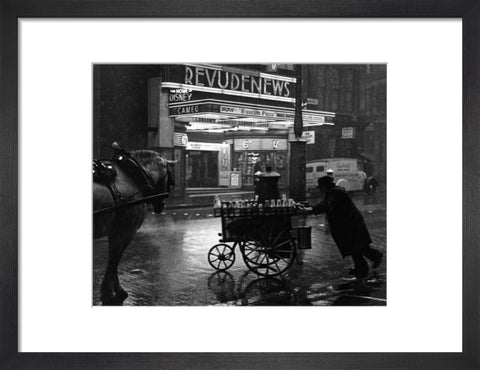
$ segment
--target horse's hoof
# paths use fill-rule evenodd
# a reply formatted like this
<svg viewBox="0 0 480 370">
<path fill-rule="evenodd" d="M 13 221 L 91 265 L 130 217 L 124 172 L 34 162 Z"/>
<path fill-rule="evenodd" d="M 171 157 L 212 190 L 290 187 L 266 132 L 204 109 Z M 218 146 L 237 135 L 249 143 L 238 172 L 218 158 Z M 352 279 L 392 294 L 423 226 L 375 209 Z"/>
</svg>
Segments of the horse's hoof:
<svg viewBox="0 0 480 370">
<path fill-rule="evenodd" d="M 105 306 L 114 306 L 121 305 L 123 302 L 123 300 L 118 300 L 116 295 L 112 292 L 113 293 L 106 294 L 102 294 L 101 299 L 102 305 Z"/>
<path fill-rule="evenodd" d="M 116 299 L 122 302 L 128 297 L 128 293 L 125 290 L 121 289 L 116 292 Z"/>
<path fill-rule="evenodd" d="M 125 300 L 128 296 L 128 294 L 125 290 L 121 289 L 114 293 L 102 294 L 101 299 L 102 305 L 107 306 L 115 306 L 122 305 Z"/>
<path fill-rule="evenodd" d="M 123 305 L 123 300 L 118 300 L 116 297 L 112 299 L 102 299 L 102 305 L 105 306 L 119 306 Z"/>
</svg>

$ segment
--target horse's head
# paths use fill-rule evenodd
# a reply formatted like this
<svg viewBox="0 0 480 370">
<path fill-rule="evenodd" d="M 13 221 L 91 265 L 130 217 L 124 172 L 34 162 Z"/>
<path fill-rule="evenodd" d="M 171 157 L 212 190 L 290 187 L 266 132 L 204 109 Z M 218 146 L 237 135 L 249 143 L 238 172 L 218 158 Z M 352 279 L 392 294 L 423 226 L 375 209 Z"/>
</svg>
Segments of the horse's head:
<svg viewBox="0 0 480 370">
<path fill-rule="evenodd" d="M 165 170 L 165 176 L 157 181 L 156 186 L 156 190 L 158 194 L 163 193 L 169 193 L 173 188 L 175 184 L 175 180 L 172 173 L 172 169 L 173 161 L 169 161 L 162 157 L 166 163 Z M 165 198 L 160 197 L 156 198 L 152 201 L 153 208 L 155 213 L 161 213 L 165 206 Z"/>
<path fill-rule="evenodd" d="M 156 152 L 148 150 L 133 151 L 132 154 L 142 166 L 147 174 L 150 176 L 154 184 L 155 194 L 168 193 L 171 191 L 175 183 L 171 166 L 177 161 L 169 161 L 160 154 Z M 155 213 L 160 213 L 163 211 L 165 204 L 165 198 L 159 197 L 154 199 L 151 201 Z"/>
</svg>

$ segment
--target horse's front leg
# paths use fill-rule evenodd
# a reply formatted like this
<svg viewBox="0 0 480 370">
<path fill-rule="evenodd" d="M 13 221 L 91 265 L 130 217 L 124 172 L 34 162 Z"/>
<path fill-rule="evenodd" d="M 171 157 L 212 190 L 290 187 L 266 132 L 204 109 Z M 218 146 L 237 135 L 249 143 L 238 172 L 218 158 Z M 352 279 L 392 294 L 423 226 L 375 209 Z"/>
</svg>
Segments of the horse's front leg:
<svg viewBox="0 0 480 370">
<path fill-rule="evenodd" d="M 124 290 L 120 284 L 120 282 L 118 276 L 118 272 L 116 272 L 115 275 L 114 282 L 114 286 L 113 288 L 116 295 L 116 299 L 122 302 L 128 297 L 128 293 Z"/>
<path fill-rule="evenodd" d="M 120 286 L 118 275 L 118 267 L 125 248 L 128 246 L 135 236 L 137 228 L 130 225 L 124 225 L 119 227 L 114 227 L 108 238 L 109 245 L 108 250 L 108 259 L 106 271 L 101 286 L 101 299 L 103 305 L 121 305 L 128 296 L 128 293 Z"/>
</svg>

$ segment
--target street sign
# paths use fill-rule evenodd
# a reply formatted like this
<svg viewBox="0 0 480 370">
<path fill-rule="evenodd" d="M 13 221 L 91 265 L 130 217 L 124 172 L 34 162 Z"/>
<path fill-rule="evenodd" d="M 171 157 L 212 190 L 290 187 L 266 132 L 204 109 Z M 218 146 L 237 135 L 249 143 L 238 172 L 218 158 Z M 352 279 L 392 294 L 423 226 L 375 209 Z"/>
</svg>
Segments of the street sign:
<svg viewBox="0 0 480 370">
<path fill-rule="evenodd" d="M 307 104 L 310 105 L 318 105 L 319 102 L 318 99 L 312 98 L 307 98 Z"/>
<path fill-rule="evenodd" d="M 355 137 L 355 131 L 354 127 L 343 127 L 342 130 L 342 139 L 354 139 Z"/>
<path fill-rule="evenodd" d="M 305 139 L 307 144 L 314 144 L 315 142 L 315 131 L 303 131 L 302 135 L 302 139 Z"/>
</svg>

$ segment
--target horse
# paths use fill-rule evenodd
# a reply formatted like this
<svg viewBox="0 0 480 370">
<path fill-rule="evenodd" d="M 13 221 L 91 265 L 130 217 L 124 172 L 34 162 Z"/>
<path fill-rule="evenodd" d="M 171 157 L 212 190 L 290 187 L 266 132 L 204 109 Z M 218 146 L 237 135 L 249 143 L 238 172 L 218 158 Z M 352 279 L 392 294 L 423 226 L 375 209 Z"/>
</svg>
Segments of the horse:
<svg viewBox="0 0 480 370">
<path fill-rule="evenodd" d="M 132 241 L 147 215 L 147 204 L 141 200 L 145 197 L 145 192 L 138 180 L 121 162 L 125 155 L 133 162 L 141 167 L 140 172 L 152 185 L 147 195 L 168 193 L 174 185 L 174 180 L 171 173 L 171 165 L 176 162 L 168 160 L 157 152 L 149 150 L 139 150 L 126 152 L 115 143 L 111 146 L 116 150 L 118 160 L 110 162 L 110 166 L 115 170 L 116 176 L 110 181 L 111 185 L 93 181 L 93 240 L 108 236 L 108 257 L 106 269 L 101 285 L 101 299 L 102 305 L 121 305 L 128 295 L 120 284 L 117 271 L 122 255 L 126 248 Z M 161 213 L 165 205 L 164 197 L 151 197 L 154 213 Z M 119 195 L 126 204 L 122 207 L 118 199 Z M 108 212 L 94 212 L 105 208 Z"/>
</svg>

